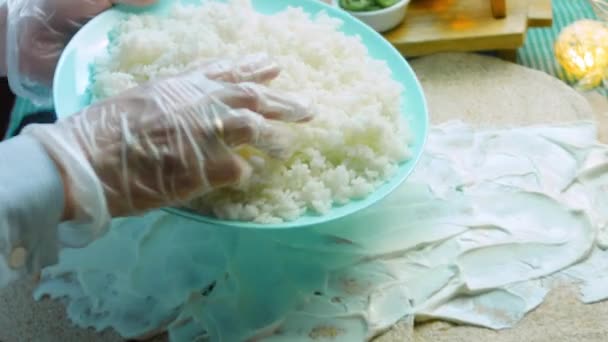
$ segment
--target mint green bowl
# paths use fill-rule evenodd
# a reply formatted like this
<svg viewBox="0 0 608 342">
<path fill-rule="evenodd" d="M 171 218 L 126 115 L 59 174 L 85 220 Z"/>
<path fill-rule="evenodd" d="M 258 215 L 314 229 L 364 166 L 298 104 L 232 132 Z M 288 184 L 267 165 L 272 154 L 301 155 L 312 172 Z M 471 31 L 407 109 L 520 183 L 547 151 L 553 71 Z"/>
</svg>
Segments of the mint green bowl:
<svg viewBox="0 0 608 342">
<path fill-rule="evenodd" d="M 393 78 L 404 86 L 402 113 L 408 122 L 414 135 L 414 139 L 411 148 L 412 155 L 410 160 L 400 165 L 396 174 L 366 198 L 352 201 L 346 205 L 336 206 L 328 213 L 322 216 L 308 213 L 296 220 L 277 224 L 260 224 L 248 222 L 220 220 L 180 208 L 163 209 L 177 215 L 210 224 L 243 228 L 253 228 L 276 229 L 303 227 L 329 222 L 357 212 L 379 202 L 399 186 L 412 172 L 422 153 L 428 132 L 428 111 L 423 91 L 414 73 L 404 58 L 379 34 L 347 13 L 316 0 L 252 0 L 254 7 L 261 13 L 270 14 L 278 12 L 290 7 L 301 7 L 305 12 L 313 14 L 323 10 L 333 17 L 341 19 L 344 23 L 342 31 L 349 35 L 358 35 L 374 58 L 386 61 L 393 74 Z M 54 101 L 57 114 L 59 118 L 67 117 L 90 104 L 91 98 L 88 88 L 90 83 L 91 67 L 94 58 L 107 54 L 108 36 L 111 29 L 121 20 L 130 14 L 141 12 L 164 15 L 173 3 L 196 4 L 206 0 L 161 0 L 156 6 L 142 10 L 138 10 L 124 6 L 117 6 L 105 12 L 92 20 L 79 31 L 68 44 L 60 59 L 54 78 Z"/>
</svg>

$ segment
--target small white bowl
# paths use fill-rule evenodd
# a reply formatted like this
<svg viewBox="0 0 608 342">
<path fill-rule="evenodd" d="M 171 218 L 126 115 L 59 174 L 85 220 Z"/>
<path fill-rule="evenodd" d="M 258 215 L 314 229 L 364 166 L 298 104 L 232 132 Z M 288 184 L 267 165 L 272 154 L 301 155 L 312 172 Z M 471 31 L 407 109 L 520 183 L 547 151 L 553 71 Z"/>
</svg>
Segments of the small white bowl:
<svg viewBox="0 0 608 342">
<path fill-rule="evenodd" d="M 380 33 L 388 31 L 398 26 L 405 18 L 407 7 L 411 0 L 401 0 L 392 6 L 380 10 L 357 12 L 349 11 L 341 7 L 338 0 L 333 0 L 333 5 L 347 12 L 368 25 Z"/>
</svg>

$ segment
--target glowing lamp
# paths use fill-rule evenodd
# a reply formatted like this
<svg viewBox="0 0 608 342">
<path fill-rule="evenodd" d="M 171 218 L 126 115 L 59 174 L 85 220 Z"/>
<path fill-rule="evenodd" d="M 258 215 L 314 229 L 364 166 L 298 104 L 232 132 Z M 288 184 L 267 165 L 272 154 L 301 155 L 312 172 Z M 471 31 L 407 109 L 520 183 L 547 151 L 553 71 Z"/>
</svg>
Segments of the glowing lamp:
<svg viewBox="0 0 608 342">
<path fill-rule="evenodd" d="M 558 62 L 567 74 L 577 80 L 580 88 L 587 89 L 594 88 L 601 84 L 604 80 L 608 80 L 608 24 L 600 21 L 590 20 L 581 20 L 574 23 L 563 29 L 556 41 L 554 46 L 555 54 Z"/>
</svg>

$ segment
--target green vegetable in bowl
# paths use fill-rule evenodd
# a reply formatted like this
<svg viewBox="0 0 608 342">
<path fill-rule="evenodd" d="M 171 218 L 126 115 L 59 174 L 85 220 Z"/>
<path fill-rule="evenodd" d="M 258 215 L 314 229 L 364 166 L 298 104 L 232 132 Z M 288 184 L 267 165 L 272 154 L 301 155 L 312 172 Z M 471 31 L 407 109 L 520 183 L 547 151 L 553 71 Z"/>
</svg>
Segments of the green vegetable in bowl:
<svg viewBox="0 0 608 342">
<path fill-rule="evenodd" d="M 371 6 L 375 4 L 375 0 L 340 0 L 340 6 L 345 9 L 351 11 L 364 11 Z"/>
<path fill-rule="evenodd" d="M 342 8 L 346 10 L 355 12 L 372 11 L 378 10 L 392 6 L 396 4 L 400 0 L 340 0 L 339 3 Z"/>
<path fill-rule="evenodd" d="M 400 0 L 376 0 L 375 2 L 380 6 L 384 8 L 386 8 L 394 5 Z"/>
</svg>

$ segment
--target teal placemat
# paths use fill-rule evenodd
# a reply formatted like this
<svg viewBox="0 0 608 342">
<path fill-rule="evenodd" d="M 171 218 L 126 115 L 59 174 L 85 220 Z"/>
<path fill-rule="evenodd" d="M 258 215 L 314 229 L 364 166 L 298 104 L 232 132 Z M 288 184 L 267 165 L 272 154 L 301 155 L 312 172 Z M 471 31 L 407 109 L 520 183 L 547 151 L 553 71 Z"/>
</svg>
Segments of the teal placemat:
<svg viewBox="0 0 608 342">
<path fill-rule="evenodd" d="M 591 5 L 588 0 L 553 0 L 554 23 L 552 27 L 548 28 L 536 28 L 529 30 L 525 44 L 522 48 L 518 50 L 517 59 L 518 63 L 525 66 L 542 71 L 559 78 L 573 85 L 574 80 L 567 77 L 560 68 L 554 56 L 553 49 L 553 44 L 559 33 L 564 27 L 577 20 L 586 18 L 595 20 L 596 16 Z M 8 132 L 9 136 L 14 132 L 23 118 L 32 113 L 41 110 L 32 105 L 29 101 L 22 99 L 17 99 L 16 104 L 13 110 Z M 608 96 L 608 89 L 604 88 L 599 90 Z"/>
<path fill-rule="evenodd" d="M 15 104 L 11 113 L 11 118 L 6 134 L 5 138 L 11 137 L 18 128 L 23 119 L 29 115 L 35 113 L 42 111 L 52 110 L 52 108 L 42 107 L 38 107 L 34 105 L 29 101 L 20 97 L 15 100 Z M 0 140 L 2 140 L 1 131 L 0 133 Z"/>
<path fill-rule="evenodd" d="M 557 62 L 554 55 L 553 45 L 559 34 L 563 28 L 580 19 L 598 19 L 589 0 L 553 0 L 553 7 L 554 21 L 552 27 L 544 28 L 534 28 L 529 30 L 527 36 L 524 46 L 518 50 L 517 58 L 517 62 L 522 65 L 535 69 L 540 70 L 563 80 L 570 84 L 574 84 L 576 81 L 564 73 Z M 598 89 L 606 94 L 608 94 L 607 89 Z"/>
</svg>

